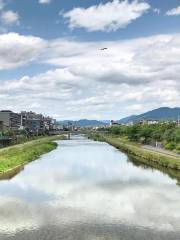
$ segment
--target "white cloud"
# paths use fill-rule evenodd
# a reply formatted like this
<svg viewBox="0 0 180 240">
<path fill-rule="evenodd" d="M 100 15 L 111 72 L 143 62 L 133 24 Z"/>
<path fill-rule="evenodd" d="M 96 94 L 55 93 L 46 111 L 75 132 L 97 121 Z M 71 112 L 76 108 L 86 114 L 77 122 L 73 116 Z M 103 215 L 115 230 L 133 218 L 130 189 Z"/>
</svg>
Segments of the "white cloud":
<svg viewBox="0 0 180 240">
<path fill-rule="evenodd" d="M 115 31 L 120 28 L 124 28 L 133 21 L 140 17 L 150 9 L 150 5 L 143 1 L 135 0 L 131 2 L 127 0 L 121 1 L 117 0 L 113 0 L 104 4 L 95 5 L 88 8 L 87 9 L 83 8 L 75 8 L 71 11 L 67 12 L 63 15 L 68 21 L 70 28 L 74 29 L 75 28 L 84 28 L 89 31 Z"/>
<path fill-rule="evenodd" d="M 85 42 L 66 39 L 58 39 L 48 42 L 43 39 L 7 34 L 0 38 L 0 65 L 2 69 L 6 68 L 15 67 L 25 64 L 33 60 L 38 63 L 47 63 L 53 70 L 32 76 L 25 76 L 19 79 L 1 82 L 0 90 L 1 108 L 10 108 L 13 110 L 19 111 L 23 109 L 32 110 L 58 116 L 63 119 L 71 118 L 102 118 L 106 119 L 113 118 L 120 118 L 127 115 L 141 112 L 162 106 L 179 106 L 180 102 L 180 83 L 179 79 L 180 71 L 180 34 L 168 35 L 161 35 L 129 40 L 107 42 Z M 103 47 L 107 47 L 107 51 L 99 51 Z"/>
<path fill-rule="evenodd" d="M 6 25 L 18 25 L 19 23 L 19 17 L 18 13 L 14 12 L 10 10 L 8 11 L 2 12 L 1 17 L 2 22 Z"/>
<path fill-rule="evenodd" d="M 172 9 L 166 12 L 166 15 L 169 16 L 175 16 L 180 15 L 180 6 L 177 7 Z"/>
<path fill-rule="evenodd" d="M 19 66 L 21 66 L 30 62 L 37 58 L 37 57 L 44 49 L 46 45 L 45 41 L 39 38 L 31 36 L 24 36 L 14 33 L 10 33 L 6 34 L 1 34 L 0 37 L 0 69 L 6 69 L 15 68 Z"/>
<path fill-rule="evenodd" d="M 4 8 L 5 6 L 5 2 L 4 0 L 0 0 L 0 25 L 1 23 L 0 29 L 0 33 L 7 32 L 8 27 L 10 27 L 14 25 L 19 25 L 20 23 L 20 17 L 18 13 L 11 10 L 6 10 L 5 12 Z"/>
<path fill-rule="evenodd" d="M 48 4 L 52 1 L 50 0 L 39 0 L 39 3 L 42 4 Z"/>
</svg>

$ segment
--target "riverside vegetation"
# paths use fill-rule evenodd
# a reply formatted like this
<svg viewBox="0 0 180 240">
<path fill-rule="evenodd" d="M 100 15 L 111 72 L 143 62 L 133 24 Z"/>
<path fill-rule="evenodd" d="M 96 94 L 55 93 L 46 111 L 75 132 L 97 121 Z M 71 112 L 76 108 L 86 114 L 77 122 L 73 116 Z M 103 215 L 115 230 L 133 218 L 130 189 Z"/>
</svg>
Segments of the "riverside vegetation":
<svg viewBox="0 0 180 240">
<path fill-rule="evenodd" d="M 63 136 L 54 136 L 52 137 L 44 137 L 37 140 L 30 141 L 25 143 L 1 149 L 0 152 L 0 174 L 2 174 L 15 169 L 16 168 L 24 165 L 36 159 L 42 155 L 43 154 L 49 152 L 53 150 L 57 147 L 57 143 L 53 141 L 65 139 L 65 137 Z"/>
<path fill-rule="evenodd" d="M 180 153 L 180 128 L 174 124 L 170 124 L 146 125 L 141 125 L 137 124 L 132 126 L 122 126 L 112 127 L 107 130 L 107 134 L 103 135 L 100 132 L 96 134 L 93 134 L 89 137 L 99 141 L 104 141 L 125 152 L 134 158 L 141 162 L 149 165 L 156 164 L 165 168 L 174 169 L 180 171 L 180 157 L 175 157 L 160 153 L 150 151 L 142 148 L 140 144 L 149 144 L 158 141 L 167 149 L 172 150 L 177 153 Z"/>
<path fill-rule="evenodd" d="M 136 142 L 144 144 L 155 144 L 155 142 L 159 142 L 164 149 L 170 150 L 176 153 L 180 154 L 180 127 L 175 123 L 159 123 L 161 124 L 156 124 L 150 125 L 146 124 L 142 125 L 141 124 L 137 124 L 130 126 L 117 126 L 107 129 L 108 133 L 113 135 L 118 136 L 125 138 L 126 138 L 132 142 Z"/>
</svg>

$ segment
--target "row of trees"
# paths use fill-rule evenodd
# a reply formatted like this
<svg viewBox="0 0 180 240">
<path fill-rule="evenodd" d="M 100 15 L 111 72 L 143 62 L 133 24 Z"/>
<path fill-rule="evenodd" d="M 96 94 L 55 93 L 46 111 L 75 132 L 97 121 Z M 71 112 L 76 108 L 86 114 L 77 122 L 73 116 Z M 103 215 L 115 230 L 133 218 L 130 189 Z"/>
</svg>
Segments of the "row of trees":
<svg viewBox="0 0 180 240">
<path fill-rule="evenodd" d="M 27 142 L 27 141 L 39 138 L 42 136 L 50 135 L 48 131 L 44 131 L 46 132 L 35 134 L 34 132 L 33 134 L 25 130 L 21 130 L 16 132 L 11 130 L 6 130 L 8 131 L 0 132 L 0 137 L 2 141 L 0 143 L 0 147 L 22 143 Z M 4 143 L 3 137 L 11 139 L 9 141 Z"/>
<path fill-rule="evenodd" d="M 108 129 L 109 133 L 114 135 L 127 137 L 130 141 L 134 141 L 139 142 L 145 144 L 155 144 L 156 142 L 161 143 L 164 148 L 171 150 L 175 150 L 175 151 L 180 153 L 180 127 L 176 126 L 178 125 L 174 123 L 164 124 L 166 123 L 162 124 L 150 125 L 143 125 L 137 124 L 130 126 L 115 126 Z"/>
</svg>

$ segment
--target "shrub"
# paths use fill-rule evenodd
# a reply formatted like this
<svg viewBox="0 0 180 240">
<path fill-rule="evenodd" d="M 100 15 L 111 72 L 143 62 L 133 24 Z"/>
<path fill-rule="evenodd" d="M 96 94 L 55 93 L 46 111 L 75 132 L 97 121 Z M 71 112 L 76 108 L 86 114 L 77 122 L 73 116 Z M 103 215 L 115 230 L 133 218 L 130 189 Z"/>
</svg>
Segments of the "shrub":
<svg viewBox="0 0 180 240">
<path fill-rule="evenodd" d="M 169 144 L 168 142 L 165 146 L 165 149 L 170 150 L 174 150 L 176 147 L 176 143 L 172 142 L 170 142 Z"/>
</svg>

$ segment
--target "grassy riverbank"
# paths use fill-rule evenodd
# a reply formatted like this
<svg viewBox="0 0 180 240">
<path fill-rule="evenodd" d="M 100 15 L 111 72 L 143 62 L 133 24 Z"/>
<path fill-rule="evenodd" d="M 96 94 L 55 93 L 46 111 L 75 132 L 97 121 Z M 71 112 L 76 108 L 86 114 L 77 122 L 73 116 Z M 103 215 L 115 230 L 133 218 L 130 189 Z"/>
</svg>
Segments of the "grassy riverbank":
<svg viewBox="0 0 180 240">
<path fill-rule="evenodd" d="M 64 139 L 64 137 L 62 136 L 54 136 L 52 137 L 48 137 L 40 138 L 40 139 L 27 142 L 26 143 L 13 146 L 6 148 L 1 149 L 0 152 L 0 174 L 2 174 L 10 171 L 15 169 L 16 168 L 24 165 L 36 159 L 41 156 L 41 155 L 49 152 L 53 150 L 57 147 L 57 143 L 53 141 Z"/>
<path fill-rule="evenodd" d="M 180 129 L 177 124 L 178 123 L 170 122 L 168 123 L 150 124 L 139 124 L 139 123 L 128 126 L 121 125 L 119 126 L 114 126 L 107 129 L 108 133 L 113 135 L 117 137 L 126 138 L 130 140 L 132 142 L 137 142 L 146 145 L 154 145 L 158 143 L 161 147 L 167 150 L 172 151 L 176 154 L 180 154 Z"/>
<path fill-rule="evenodd" d="M 163 167 L 180 171 L 180 158 L 177 157 L 177 158 L 165 155 L 165 154 L 158 153 L 143 149 L 140 145 L 124 140 L 120 138 L 109 136 L 103 136 L 98 134 L 96 135 L 95 135 L 90 136 L 95 140 L 100 141 L 104 141 L 110 144 L 124 152 L 135 158 L 139 161 L 146 164 L 151 165 L 153 164 L 151 163 L 155 163 Z"/>
</svg>

